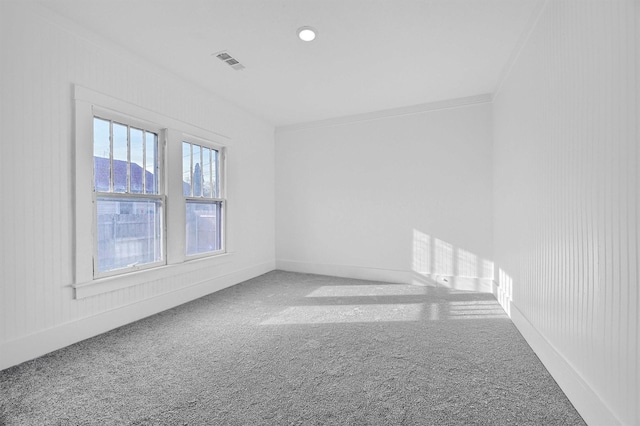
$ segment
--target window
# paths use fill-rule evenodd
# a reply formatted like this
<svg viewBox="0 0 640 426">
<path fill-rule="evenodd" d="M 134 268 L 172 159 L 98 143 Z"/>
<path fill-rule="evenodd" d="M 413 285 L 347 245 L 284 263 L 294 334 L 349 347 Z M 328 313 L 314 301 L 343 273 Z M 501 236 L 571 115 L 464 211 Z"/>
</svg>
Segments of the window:
<svg viewBox="0 0 640 426">
<path fill-rule="evenodd" d="M 102 117 L 93 116 L 93 162 L 94 210 L 95 225 L 94 238 L 94 277 L 109 275 L 164 264 L 163 221 L 164 197 L 161 191 L 160 168 L 158 149 L 158 132 Z"/>
<path fill-rule="evenodd" d="M 207 253 L 224 252 L 223 222 L 225 205 L 222 167 L 223 149 L 184 141 L 182 147 L 183 195 L 185 199 L 186 227 L 186 255 L 195 255 Z"/>
<path fill-rule="evenodd" d="M 133 286 L 154 283 L 168 276 L 180 276 L 231 262 L 225 232 L 227 205 L 225 183 L 225 157 L 232 141 L 223 135 L 77 85 L 74 89 L 75 113 L 75 206 L 73 243 L 75 254 L 73 286 L 75 297 L 79 299 Z"/>
</svg>

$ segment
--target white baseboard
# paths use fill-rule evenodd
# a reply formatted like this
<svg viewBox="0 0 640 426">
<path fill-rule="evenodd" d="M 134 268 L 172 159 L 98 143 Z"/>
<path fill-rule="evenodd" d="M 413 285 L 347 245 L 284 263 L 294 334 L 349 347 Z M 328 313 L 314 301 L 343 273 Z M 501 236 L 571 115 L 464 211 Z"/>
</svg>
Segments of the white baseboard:
<svg viewBox="0 0 640 426">
<path fill-rule="evenodd" d="M 313 262 L 304 262 L 288 260 L 276 260 L 276 269 L 285 271 L 315 274 L 347 278 L 396 283 L 407 283 L 411 282 L 411 274 L 406 271 L 364 267 L 348 265 L 330 264 L 317 263 Z"/>
<path fill-rule="evenodd" d="M 574 368 L 534 326 L 518 308 L 514 303 L 508 301 L 510 314 L 512 321 L 563 391 L 587 424 L 593 426 L 613 426 L 622 424 L 605 403 Z"/>
<path fill-rule="evenodd" d="M 440 287 L 445 287 L 456 290 L 465 291 L 470 291 L 484 293 L 492 293 L 494 284 L 493 279 L 489 278 L 443 275 L 433 274 L 429 274 L 425 276 Z"/>
<path fill-rule="evenodd" d="M 422 274 L 405 270 L 395 270 L 348 265 L 328 264 L 287 260 L 276 260 L 277 269 L 286 271 L 317 274 L 347 278 L 396 283 L 426 285 L 446 287 L 458 290 L 475 291 L 491 293 L 493 283 L 493 279 L 483 278 Z"/>
<path fill-rule="evenodd" d="M 199 298 L 271 271 L 275 269 L 275 261 L 270 261 L 259 264 L 222 276 L 217 277 L 150 298 L 136 303 L 111 310 L 100 314 L 64 324 L 0 344 L 0 370 L 16 365 L 97 335 Z"/>
</svg>

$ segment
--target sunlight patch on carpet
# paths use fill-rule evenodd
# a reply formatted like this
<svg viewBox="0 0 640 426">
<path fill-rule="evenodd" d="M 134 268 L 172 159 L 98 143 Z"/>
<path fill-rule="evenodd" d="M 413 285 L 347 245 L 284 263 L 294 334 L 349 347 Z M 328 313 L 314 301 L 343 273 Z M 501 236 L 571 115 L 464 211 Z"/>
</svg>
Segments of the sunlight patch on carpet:
<svg viewBox="0 0 640 426">
<path fill-rule="evenodd" d="M 273 317 L 261 323 L 261 325 L 307 324 L 344 323 L 360 323 L 402 321 L 421 321 L 423 303 L 413 304 L 383 304 L 349 305 L 309 306 L 302 306 L 288 307 Z"/>
<path fill-rule="evenodd" d="M 346 297 L 369 296 L 385 296 L 408 295 L 425 295 L 425 287 L 421 286 L 404 284 L 390 284 L 388 285 L 350 285 L 328 286 L 321 286 L 310 293 L 305 297 Z"/>
<path fill-rule="evenodd" d="M 488 300 L 486 301 L 453 301 L 449 303 L 449 311 L 447 315 L 449 319 L 490 319 L 501 318 L 506 319 L 508 317 L 502 308 L 497 302 Z"/>
</svg>

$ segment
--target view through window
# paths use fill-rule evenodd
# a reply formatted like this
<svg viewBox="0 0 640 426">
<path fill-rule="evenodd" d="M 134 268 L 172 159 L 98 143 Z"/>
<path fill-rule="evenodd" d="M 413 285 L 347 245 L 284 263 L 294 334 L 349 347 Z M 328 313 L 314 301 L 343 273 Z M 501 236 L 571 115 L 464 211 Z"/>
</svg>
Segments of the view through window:
<svg viewBox="0 0 640 426">
<path fill-rule="evenodd" d="M 96 239 L 94 250 L 94 276 L 126 268 L 135 269 L 145 265 L 155 264 L 163 260 L 162 212 L 164 201 L 159 189 L 158 134 L 147 130 L 99 117 L 94 117 L 93 125 L 94 133 L 94 174 L 93 178 L 95 199 Z"/>
<path fill-rule="evenodd" d="M 186 255 L 193 255 L 223 250 L 223 218 L 225 201 L 223 197 L 223 186 L 221 182 L 221 150 L 187 142 L 183 142 L 183 194 L 185 198 L 186 210 Z"/>
</svg>

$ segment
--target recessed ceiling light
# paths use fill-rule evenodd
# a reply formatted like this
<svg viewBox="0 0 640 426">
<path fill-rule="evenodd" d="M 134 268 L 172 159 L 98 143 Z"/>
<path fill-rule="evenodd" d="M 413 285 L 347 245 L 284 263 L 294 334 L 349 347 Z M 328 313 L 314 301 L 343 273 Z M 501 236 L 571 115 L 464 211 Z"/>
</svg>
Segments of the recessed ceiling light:
<svg viewBox="0 0 640 426">
<path fill-rule="evenodd" d="M 314 40 L 316 37 L 316 30 L 311 27 L 305 26 L 300 28 L 297 31 L 298 37 L 303 41 L 308 42 Z"/>
</svg>

